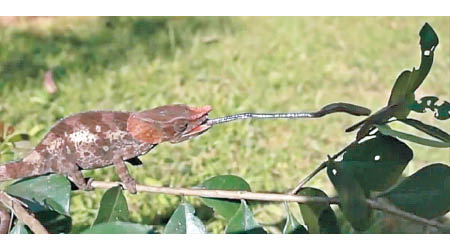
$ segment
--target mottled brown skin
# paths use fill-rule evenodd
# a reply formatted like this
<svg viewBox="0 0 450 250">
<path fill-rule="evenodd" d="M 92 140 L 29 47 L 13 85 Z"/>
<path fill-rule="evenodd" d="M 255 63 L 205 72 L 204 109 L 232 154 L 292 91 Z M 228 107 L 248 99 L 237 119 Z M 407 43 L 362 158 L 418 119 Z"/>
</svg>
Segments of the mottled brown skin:
<svg viewBox="0 0 450 250">
<path fill-rule="evenodd" d="M 131 193 L 136 193 L 136 182 L 129 174 L 124 161 L 129 161 L 133 166 L 142 164 L 138 157 L 147 153 L 158 144 L 166 141 L 177 143 L 194 137 L 208 130 L 210 126 L 205 124 L 208 114 L 211 110 L 210 106 L 195 108 L 180 104 L 162 106 L 148 110 L 137 112 L 93 111 L 76 114 L 61 120 L 50 130 L 32 152 L 22 160 L 0 165 L 0 181 L 15 179 L 55 172 L 67 176 L 79 188 L 85 190 L 92 190 L 91 184 L 92 179 L 86 182 L 80 170 L 99 168 L 114 165 L 121 180 Z"/>
</svg>

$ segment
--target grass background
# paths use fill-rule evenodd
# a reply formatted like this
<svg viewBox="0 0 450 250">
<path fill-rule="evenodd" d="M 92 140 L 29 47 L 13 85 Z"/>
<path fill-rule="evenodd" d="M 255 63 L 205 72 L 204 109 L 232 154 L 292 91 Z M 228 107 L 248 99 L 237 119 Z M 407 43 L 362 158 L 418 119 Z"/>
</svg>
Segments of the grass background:
<svg viewBox="0 0 450 250">
<path fill-rule="evenodd" d="M 450 17 L 444 17 L 254 17 L 218 18 L 214 17 L 130 18 L 88 18 L 20 18 L 0 25 L 0 120 L 15 126 L 18 132 L 29 132 L 35 146 L 57 120 L 74 113 L 89 110 L 140 110 L 173 103 L 183 103 L 195 106 L 209 104 L 213 106 L 211 118 L 246 111 L 301 111 L 316 110 L 331 102 L 349 102 L 368 107 L 375 111 L 386 104 L 395 79 L 401 71 L 419 65 L 420 59 L 418 32 L 425 22 L 429 22 L 441 38 L 432 70 L 415 96 L 436 95 L 442 100 L 450 100 Z M 337 152 L 354 138 L 355 134 L 347 134 L 342 130 L 358 121 L 358 117 L 338 114 L 315 120 L 244 121 L 215 127 L 195 140 L 174 145 L 162 144 L 143 157 L 144 167 L 129 167 L 130 171 L 140 184 L 180 187 L 194 186 L 215 175 L 232 174 L 244 177 L 255 191 L 283 192 L 292 187 L 330 154 Z M 133 221 L 151 224 L 165 224 L 181 198 L 175 196 L 144 194 L 130 195 L 126 193 Z M 91 192 L 74 192 L 71 209 L 75 230 L 82 230 L 94 220 L 103 190 Z M 416 155 L 405 171 L 405 175 L 411 174 L 421 167 L 434 162 L 450 163 L 449 149 L 433 149 L 409 143 Z M 264 224 L 276 225 L 284 217 L 281 204 L 267 204 L 254 207 L 257 220 Z M 225 224 L 195 198 L 188 198 L 197 208 L 199 214 L 212 232 L 221 232 Z M 422 229 L 418 226 L 405 228 L 390 217 L 382 217 L 371 232 L 393 232 Z M 84 173 L 99 180 L 119 180 L 113 168 L 104 168 Z M 43 75 L 47 70 L 51 70 L 59 90 L 55 95 L 48 94 L 43 87 Z M 324 190 L 331 196 L 335 192 L 325 173 L 322 173 L 309 184 Z M 413 116 L 450 132 L 450 122 L 434 120 L 431 113 Z M 280 229 L 275 226 L 270 229 L 275 232 Z M 344 232 L 350 228 L 344 225 Z"/>
</svg>

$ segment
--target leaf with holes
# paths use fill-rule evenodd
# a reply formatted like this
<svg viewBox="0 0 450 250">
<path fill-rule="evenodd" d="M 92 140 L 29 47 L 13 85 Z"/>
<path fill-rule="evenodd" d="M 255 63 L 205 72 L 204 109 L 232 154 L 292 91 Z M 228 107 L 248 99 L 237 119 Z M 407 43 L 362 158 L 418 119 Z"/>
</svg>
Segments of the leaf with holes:
<svg viewBox="0 0 450 250">
<path fill-rule="evenodd" d="M 446 120 L 450 118 L 450 103 L 446 101 L 443 101 L 445 102 L 435 108 L 438 110 L 436 111 L 434 116 L 438 119 L 441 120 Z"/>
<path fill-rule="evenodd" d="M 255 220 L 253 214 L 247 204 L 245 200 L 241 200 L 241 204 L 239 208 L 234 215 L 229 221 L 226 231 L 227 234 L 266 234 L 266 232 Z"/>
<path fill-rule="evenodd" d="M 335 214 L 331 208 L 328 204 L 314 203 L 308 204 L 299 204 L 300 210 L 304 221 L 308 228 L 309 232 L 314 234 L 321 233 L 340 233 L 340 231 Z M 298 193 L 300 195 L 312 197 L 328 197 L 323 191 L 315 188 L 306 187 L 301 189 Z"/>
<path fill-rule="evenodd" d="M 370 228 L 372 211 L 366 202 L 366 198 L 364 190 L 361 187 L 358 181 L 354 178 L 351 170 L 343 166 L 341 162 L 329 162 L 327 166 L 327 173 L 329 178 L 338 192 L 340 200 L 341 200 L 340 207 L 343 213 L 354 229 L 360 231 L 364 231 Z"/>
<path fill-rule="evenodd" d="M 404 143 L 393 137 L 377 134 L 375 137 L 363 142 L 350 146 L 345 153 L 341 162 L 342 166 L 352 173 L 352 174 L 366 192 L 371 191 L 382 191 L 390 187 L 395 184 L 408 163 L 413 157 L 413 151 Z"/>
<path fill-rule="evenodd" d="M 167 234 L 205 234 L 207 230 L 199 218 L 195 216 L 195 209 L 189 204 L 184 202 L 180 204 L 171 217 L 165 228 L 164 233 Z"/>
<path fill-rule="evenodd" d="M 420 113 L 425 113 L 426 111 L 426 109 L 431 109 L 429 110 L 435 111 L 436 106 L 436 102 L 440 99 L 438 97 L 432 96 L 424 96 L 426 97 L 422 97 L 419 102 L 416 101 L 410 105 L 410 109 L 413 111 Z"/>
<path fill-rule="evenodd" d="M 385 125 L 377 125 L 377 129 L 378 128 L 380 133 L 387 136 L 392 136 L 396 137 L 416 143 L 421 144 L 427 146 L 439 148 L 445 148 L 450 147 L 450 142 L 445 142 L 428 139 L 410 134 L 405 133 L 395 130 L 391 129 L 389 126 Z"/>
<path fill-rule="evenodd" d="M 286 208 L 288 214 L 286 220 L 286 222 L 282 232 L 284 234 L 308 234 L 308 232 L 303 225 L 300 224 L 293 215 L 289 209 L 288 207 L 287 210 Z"/>
<path fill-rule="evenodd" d="M 145 234 L 154 233 L 153 228 L 152 226 L 144 225 L 135 223 L 116 221 L 112 221 L 114 222 L 110 222 L 98 224 L 80 233 L 85 234 Z"/>
<path fill-rule="evenodd" d="M 251 191 L 249 184 L 245 180 L 240 177 L 232 175 L 220 175 L 208 179 L 201 184 L 201 188 L 202 187 L 212 190 L 236 190 Z M 214 198 L 202 198 L 203 202 L 209 207 L 213 208 L 215 212 L 219 214 L 229 221 L 233 215 L 234 215 L 241 205 L 239 200 L 220 199 Z"/>
<path fill-rule="evenodd" d="M 103 196 L 100 202 L 100 206 L 97 217 L 93 225 L 107 222 L 118 221 L 127 221 L 129 214 L 128 209 L 127 202 L 123 194 L 121 187 L 118 186 L 108 189 Z"/>
<path fill-rule="evenodd" d="M 439 42 L 437 34 L 428 23 L 426 23 L 419 32 L 421 49 L 421 61 L 418 71 L 414 67 L 412 71 L 405 71 L 401 73 L 394 84 L 388 104 L 388 106 L 396 104 L 400 106 L 401 108 L 397 110 L 393 115 L 399 119 L 403 119 L 407 117 L 410 111 L 409 106 L 414 103 L 414 92 L 422 83 L 428 74 L 433 64 L 434 51 Z"/>
<path fill-rule="evenodd" d="M 391 190 L 379 196 L 386 198 L 391 201 L 394 205 L 403 210 L 417 215 L 422 217 L 431 219 L 446 214 L 450 209 L 450 167 L 447 165 L 438 163 L 436 164 L 432 164 L 421 169 L 414 174 L 408 177 L 397 186 Z"/>
<path fill-rule="evenodd" d="M 437 105 L 436 102 L 440 99 L 434 96 L 426 96 L 421 98 L 419 102 L 416 102 L 416 101 L 409 106 L 409 109 L 416 112 L 421 113 L 425 113 L 427 108 L 428 109 L 434 112 L 434 117 L 437 119 L 441 120 L 445 120 L 450 118 L 450 103 L 446 101 L 444 101 L 441 105 Z"/>
</svg>

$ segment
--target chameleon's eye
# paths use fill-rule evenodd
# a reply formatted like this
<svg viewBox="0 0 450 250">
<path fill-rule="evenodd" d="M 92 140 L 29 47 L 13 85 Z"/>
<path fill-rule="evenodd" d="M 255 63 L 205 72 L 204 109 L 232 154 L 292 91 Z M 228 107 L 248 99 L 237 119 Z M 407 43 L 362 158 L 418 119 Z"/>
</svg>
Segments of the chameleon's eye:
<svg viewBox="0 0 450 250">
<path fill-rule="evenodd" d="M 188 126 L 188 122 L 185 120 L 180 120 L 176 122 L 174 126 L 175 131 L 180 133 L 185 131 L 186 130 Z"/>
</svg>

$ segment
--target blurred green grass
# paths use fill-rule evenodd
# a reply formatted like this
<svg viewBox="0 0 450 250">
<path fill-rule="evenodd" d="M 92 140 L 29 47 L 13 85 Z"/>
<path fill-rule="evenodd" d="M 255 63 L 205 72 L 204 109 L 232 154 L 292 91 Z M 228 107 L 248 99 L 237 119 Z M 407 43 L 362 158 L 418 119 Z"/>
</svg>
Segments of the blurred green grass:
<svg viewBox="0 0 450 250">
<path fill-rule="evenodd" d="M 429 22 L 439 35 L 440 41 L 431 73 L 415 96 L 434 95 L 448 101 L 450 93 L 450 23 L 448 17 L 269 17 L 214 18 L 210 17 L 135 18 L 123 17 L 119 18 L 105 17 L 101 18 L 59 18 L 41 19 L 0 26 L 0 119 L 15 126 L 21 132 L 33 131 L 33 143 L 37 144 L 47 131 L 57 120 L 74 113 L 89 110 L 140 110 L 171 103 L 183 103 L 196 106 L 208 104 L 213 106 L 212 117 L 247 111 L 280 111 L 315 110 L 330 102 L 349 102 L 369 107 L 374 111 L 386 104 L 395 79 L 401 71 L 419 65 L 418 31 L 425 22 Z M 198 185 L 208 177 L 221 174 L 234 174 L 245 178 L 255 191 L 283 192 L 292 187 L 330 154 L 337 152 L 354 138 L 354 134 L 346 134 L 343 130 L 360 119 L 345 115 L 332 115 L 318 120 L 276 121 L 248 121 L 218 126 L 195 140 L 176 145 L 162 144 L 142 158 L 145 167 L 130 167 L 131 174 L 142 184 L 187 187 Z M 166 222 L 178 203 L 180 197 L 147 194 L 127 195 L 133 221 L 155 224 Z M 94 220 L 103 190 L 92 192 L 77 192 L 73 195 L 71 211 L 76 229 L 86 227 Z M 416 156 L 404 172 L 409 175 L 428 163 L 439 162 L 450 163 L 449 151 L 445 149 L 432 149 L 409 143 Z M 256 217 L 264 223 L 275 223 L 283 217 L 281 206 L 275 204 L 255 207 Z M 49 95 L 42 86 L 43 76 L 47 70 L 52 70 L 59 90 L 56 95 Z M 92 176 L 99 180 L 119 180 L 112 167 L 85 172 L 87 176 Z M 223 227 L 223 221 L 212 218 L 211 211 L 199 206 L 200 216 L 207 221 L 210 230 L 217 232 Z M 333 196 L 332 185 L 322 173 L 310 183 Z M 449 123 L 436 120 L 429 114 L 413 116 L 449 131 Z M 196 206 L 201 204 L 196 198 L 189 198 Z"/>
</svg>

